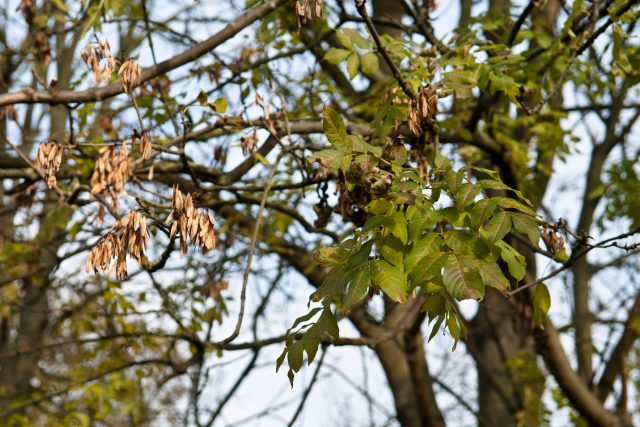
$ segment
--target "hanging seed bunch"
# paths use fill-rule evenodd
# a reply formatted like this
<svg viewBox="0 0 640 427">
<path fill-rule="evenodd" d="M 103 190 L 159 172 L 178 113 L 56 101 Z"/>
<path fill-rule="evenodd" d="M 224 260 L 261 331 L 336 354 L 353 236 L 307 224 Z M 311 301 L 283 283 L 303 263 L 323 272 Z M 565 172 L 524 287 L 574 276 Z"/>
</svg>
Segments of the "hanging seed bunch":
<svg viewBox="0 0 640 427">
<path fill-rule="evenodd" d="M 565 250 L 565 242 L 563 237 L 558 234 L 556 230 L 552 229 L 550 230 L 543 230 L 542 235 L 542 239 L 546 246 L 548 251 L 553 255 L 555 255 Z"/>
<path fill-rule="evenodd" d="M 243 136 L 240 138 L 243 156 L 247 156 L 249 154 L 253 155 L 258 142 L 257 128 L 254 128 L 252 132 L 247 135 Z"/>
<path fill-rule="evenodd" d="M 131 59 L 127 59 L 121 66 L 118 75 L 122 78 L 123 88 L 125 92 L 130 94 L 133 89 L 138 83 L 140 80 L 141 73 L 141 69 L 139 65 Z"/>
<path fill-rule="evenodd" d="M 173 197 L 172 210 L 169 215 L 167 223 L 172 224 L 170 232 L 170 238 L 173 239 L 179 231 L 180 247 L 180 257 L 182 258 L 187 251 L 188 243 L 194 244 L 200 247 L 204 254 L 215 248 L 216 243 L 215 238 L 214 226 L 216 222 L 211 213 L 204 209 L 194 207 L 193 200 L 191 194 L 185 196 L 176 185 L 173 190 Z"/>
<path fill-rule="evenodd" d="M 98 241 L 95 248 L 89 255 L 86 262 L 85 267 L 86 273 L 93 269 L 96 274 L 110 272 L 115 268 L 116 277 L 119 281 L 127 278 L 126 256 L 130 256 L 138 261 L 139 266 L 142 268 L 142 263 L 144 252 L 147 248 L 149 237 L 149 230 L 147 229 L 146 218 L 139 211 L 133 211 L 126 216 L 118 220 L 109 232 L 102 236 Z M 112 268 L 112 261 L 115 257 L 116 261 Z"/>
<path fill-rule="evenodd" d="M 129 151 L 125 142 L 123 142 L 120 149 L 113 145 L 101 148 L 91 179 L 91 192 L 95 195 L 107 191 L 113 200 L 115 206 L 117 206 L 117 197 L 118 193 L 123 192 L 125 185 L 132 173 L 132 163 L 129 155 Z"/>
<path fill-rule="evenodd" d="M 304 23 L 305 24 L 313 18 L 322 16 L 322 0 L 297 0 L 295 4 L 295 11 L 298 28 L 298 31 Z"/>
<path fill-rule="evenodd" d="M 431 87 L 421 87 L 418 91 L 417 97 L 415 101 L 410 101 L 408 107 L 408 124 L 411 131 L 416 135 L 422 134 L 422 130 L 421 121 L 433 118 L 437 113 L 437 97 L 435 88 Z"/>
<path fill-rule="evenodd" d="M 148 160 L 150 158 L 152 151 L 151 142 L 151 138 L 149 132 L 145 130 L 145 131 L 142 132 L 140 139 L 140 148 L 142 156 L 144 160 Z"/>
<path fill-rule="evenodd" d="M 57 182 L 55 174 L 59 171 L 61 163 L 63 151 L 63 147 L 53 140 L 49 140 L 39 146 L 36 159 L 36 162 L 39 167 L 43 171 L 48 188 L 50 189 L 56 186 Z"/>
<path fill-rule="evenodd" d="M 112 74 L 115 70 L 116 62 L 115 58 L 111 54 L 109 43 L 105 40 L 103 44 L 96 36 L 96 42 L 87 44 L 86 50 L 80 52 L 81 57 L 88 67 L 93 71 L 95 84 L 98 84 L 102 81 L 108 82 L 110 79 Z"/>
</svg>

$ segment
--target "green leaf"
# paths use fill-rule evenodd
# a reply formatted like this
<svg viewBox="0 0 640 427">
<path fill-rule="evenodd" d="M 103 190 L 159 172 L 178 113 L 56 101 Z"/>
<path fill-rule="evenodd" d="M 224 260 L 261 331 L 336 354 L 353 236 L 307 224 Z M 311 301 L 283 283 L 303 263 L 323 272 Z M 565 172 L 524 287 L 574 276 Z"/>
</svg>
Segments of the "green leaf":
<svg viewBox="0 0 640 427">
<path fill-rule="evenodd" d="M 347 28 L 343 28 L 335 32 L 338 40 L 343 46 L 355 51 L 354 44 L 363 49 L 369 48 L 369 44 L 367 40 L 358 33 L 355 29 Z"/>
<path fill-rule="evenodd" d="M 454 251 L 476 257 L 481 258 L 487 254 L 488 250 L 486 244 L 472 233 L 460 230 L 450 230 L 443 233 L 445 244 Z"/>
<path fill-rule="evenodd" d="M 454 199 L 455 200 L 457 209 L 461 210 L 473 202 L 475 198 L 480 192 L 480 188 L 472 183 L 465 183 L 460 186 L 456 195 Z"/>
<path fill-rule="evenodd" d="M 407 273 L 410 273 L 416 266 L 421 261 L 427 256 L 435 253 L 439 253 L 444 242 L 437 233 L 429 233 L 425 236 L 417 239 L 413 241 L 411 248 L 404 261 L 404 268 Z"/>
<path fill-rule="evenodd" d="M 454 351 L 456 347 L 460 337 L 460 327 L 458 324 L 457 320 L 454 315 L 450 313 L 447 320 L 447 326 L 451 335 L 455 342 L 454 343 L 454 347 L 453 345 L 452 351 Z"/>
<path fill-rule="evenodd" d="M 362 72 L 366 75 L 370 76 L 374 74 L 379 68 L 379 62 L 377 54 L 373 52 L 368 52 L 361 56 L 361 66 Z"/>
<path fill-rule="evenodd" d="M 506 291 L 509 288 L 510 284 L 507 278 L 505 277 L 500 268 L 496 263 L 488 262 L 479 262 L 479 272 L 483 282 L 485 286 L 492 287 L 502 291 Z"/>
<path fill-rule="evenodd" d="M 496 245 L 501 249 L 501 258 L 507 263 L 509 272 L 517 281 L 524 279 L 526 263 L 525 258 L 509 245 L 503 241 L 499 241 Z"/>
<path fill-rule="evenodd" d="M 476 203 L 472 208 L 470 213 L 471 223 L 472 227 L 478 228 L 484 224 L 486 220 L 490 217 L 497 207 L 497 204 L 490 199 L 482 199 Z"/>
<path fill-rule="evenodd" d="M 199 104 L 203 106 L 207 105 L 208 97 L 207 99 L 207 94 L 202 90 L 201 89 L 197 97 L 197 102 L 198 100 Z"/>
<path fill-rule="evenodd" d="M 320 317 L 318 322 L 321 328 L 327 332 L 331 336 L 336 339 L 339 338 L 339 329 L 336 318 L 330 308 L 327 305 L 324 309 Z"/>
<path fill-rule="evenodd" d="M 365 141 L 361 136 L 357 135 L 349 135 L 347 139 L 351 146 L 351 150 L 355 152 L 366 153 L 371 153 L 377 157 L 381 157 L 383 151 L 382 147 L 377 147 L 370 144 Z"/>
<path fill-rule="evenodd" d="M 340 167 L 345 154 L 343 151 L 332 149 L 327 149 L 315 153 L 308 159 L 312 162 L 316 161 L 318 162 L 328 169 L 332 171 L 337 171 Z"/>
<path fill-rule="evenodd" d="M 446 317 L 445 313 L 440 315 L 438 316 L 428 340 L 429 343 L 435 336 L 439 330 Z"/>
<path fill-rule="evenodd" d="M 302 366 L 303 358 L 303 351 L 304 349 L 302 341 L 295 341 L 292 345 L 288 346 L 287 359 L 289 366 L 294 372 L 298 372 Z"/>
<path fill-rule="evenodd" d="M 349 270 L 362 267 L 363 263 L 368 261 L 372 246 L 373 246 L 374 240 L 369 240 L 363 244 L 356 252 L 349 255 L 346 265 L 345 270 Z"/>
<path fill-rule="evenodd" d="M 354 52 L 347 58 L 347 70 L 349 74 L 350 79 L 354 79 L 357 75 L 360 64 L 360 59 L 359 54 Z"/>
<path fill-rule="evenodd" d="M 421 285 L 435 276 L 439 275 L 448 258 L 449 254 L 445 252 L 439 252 L 426 256 L 417 263 L 409 273 L 412 284 L 416 286 Z"/>
<path fill-rule="evenodd" d="M 388 261 L 392 264 L 401 268 L 403 268 L 404 252 L 404 247 L 402 243 L 399 239 L 394 236 L 386 236 L 378 246 L 380 253 L 384 259 Z"/>
<path fill-rule="evenodd" d="M 347 143 L 347 131 L 342 117 L 333 109 L 325 105 L 323 109 L 323 130 L 328 140 L 335 148 L 345 150 Z"/>
<path fill-rule="evenodd" d="M 288 378 L 290 382 L 291 387 L 293 388 L 294 378 L 294 371 L 291 369 L 290 368 L 287 374 Z"/>
<path fill-rule="evenodd" d="M 210 108 L 211 108 L 216 112 L 222 114 L 226 112 L 228 107 L 228 100 L 225 98 L 217 98 L 213 103 L 209 103 Z"/>
<path fill-rule="evenodd" d="M 407 226 L 404 212 L 396 212 L 390 216 L 391 220 L 392 220 L 392 224 L 390 228 L 392 234 L 399 238 L 402 243 L 406 244 L 408 240 Z"/>
<path fill-rule="evenodd" d="M 309 366 L 314 359 L 318 349 L 320 343 L 320 339 L 322 331 L 320 327 L 317 324 L 312 327 L 303 335 L 302 340 L 303 345 L 304 349 L 307 353 L 307 362 Z"/>
<path fill-rule="evenodd" d="M 406 276 L 402 270 L 383 260 L 377 260 L 370 263 L 371 271 L 371 275 L 374 283 L 383 290 L 388 297 L 397 302 L 406 302 L 407 294 L 407 280 Z"/>
<path fill-rule="evenodd" d="M 511 219 L 510 215 L 504 211 L 500 211 L 491 218 L 488 222 L 485 229 L 488 238 L 491 243 L 495 243 L 496 241 L 500 240 L 510 231 L 512 226 Z"/>
<path fill-rule="evenodd" d="M 534 246 L 537 247 L 541 235 L 540 230 L 538 226 L 538 222 L 531 216 L 519 213 L 510 213 L 514 229 L 518 232 L 526 235 Z"/>
<path fill-rule="evenodd" d="M 482 179 L 477 182 L 477 185 L 481 187 L 483 189 L 506 190 L 511 190 L 511 188 L 505 184 L 500 181 L 492 179 Z"/>
<path fill-rule="evenodd" d="M 511 198 L 505 197 L 493 197 L 490 199 L 500 206 L 504 208 L 511 209 L 515 209 L 521 212 L 529 215 L 535 217 L 536 213 L 532 209 L 525 205 Z"/>
<path fill-rule="evenodd" d="M 375 199 L 368 204 L 365 208 L 365 211 L 374 215 L 380 216 L 381 215 L 386 215 L 390 213 L 394 208 L 394 204 L 387 199 Z"/>
<path fill-rule="evenodd" d="M 444 268 L 443 277 L 443 281 L 446 289 L 456 300 L 475 299 L 481 299 L 484 294 L 484 284 L 478 272 L 478 261 L 466 255 L 457 254 L 453 254 L 449 256 Z"/>
<path fill-rule="evenodd" d="M 283 350 L 283 351 L 276 361 L 276 371 L 277 373 L 279 369 L 282 365 L 286 357 L 288 350 L 286 346 Z"/>
<path fill-rule="evenodd" d="M 351 53 L 349 50 L 336 48 L 330 48 L 325 54 L 324 59 L 328 62 L 333 64 L 337 64 L 345 60 Z"/>
<path fill-rule="evenodd" d="M 543 327 L 544 322 L 551 305 L 551 299 L 549 291 L 547 287 L 544 283 L 539 283 L 535 288 L 533 296 L 533 309 L 534 307 L 533 319 L 535 324 L 541 327 Z"/>
<path fill-rule="evenodd" d="M 287 332 L 287 334 L 291 333 L 297 326 L 304 322 L 308 321 L 318 313 L 322 308 L 321 307 L 317 307 L 313 309 L 308 313 L 296 319 L 291 327 Z"/>
<path fill-rule="evenodd" d="M 415 239 L 421 236 L 425 230 L 429 229 L 436 225 L 442 218 L 441 214 L 430 206 L 425 208 L 415 205 L 410 207 L 405 216 L 409 219 L 408 226 L 408 234 L 410 239 Z"/>
<path fill-rule="evenodd" d="M 435 316 L 441 315 L 445 313 L 447 309 L 446 298 L 446 294 L 442 293 L 437 293 L 439 294 L 428 295 L 425 302 L 423 306 L 423 311 L 426 311 L 429 315 L 430 320 Z"/>
<path fill-rule="evenodd" d="M 368 262 L 353 272 L 350 278 L 348 290 L 344 298 L 344 304 L 346 310 L 364 298 L 371 283 L 371 274 Z"/>
</svg>

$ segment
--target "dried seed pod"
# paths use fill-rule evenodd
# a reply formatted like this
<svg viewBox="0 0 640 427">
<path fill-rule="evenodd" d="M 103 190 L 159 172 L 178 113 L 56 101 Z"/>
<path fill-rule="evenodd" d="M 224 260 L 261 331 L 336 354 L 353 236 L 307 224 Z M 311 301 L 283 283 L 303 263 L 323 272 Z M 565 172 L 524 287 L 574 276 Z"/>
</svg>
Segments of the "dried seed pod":
<svg viewBox="0 0 640 427">
<path fill-rule="evenodd" d="M 146 160 L 150 158 L 152 150 L 151 144 L 151 140 L 149 132 L 145 130 L 142 134 L 140 140 L 140 147 L 142 156 L 144 160 Z"/>
<path fill-rule="evenodd" d="M 173 206 L 168 218 L 167 223 L 172 223 L 170 231 L 170 238 L 173 239 L 179 232 L 180 252 L 181 259 L 186 253 L 188 248 L 188 244 L 194 244 L 200 247 L 204 254 L 216 246 L 214 226 L 216 222 L 211 213 L 204 209 L 195 207 L 193 201 L 191 194 L 184 196 L 178 187 L 174 185 L 173 194 Z"/>
<path fill-rule="evenodd" d="M 63 151 L 63 147 L 53 140 L 50 140 L 40 145 L 36 157 L 36 163 L 43 171 L 48 188 L 52 188 L 56 186 L 57 182 L 55 175 L 59 170 L 62 158 Z"/>
<path fill-rule="evenodd" d="M 108 41 L 101 42 L 97 37 L 96 42 L 88 44 L 85 50 L 80 52 L 81 57 L 88 67 L 93 71 L 95 84 L 98 84 L 102 81 L 108 82 L 115 69 L 116 62 L 115 58 L 111 55 L 110 48 Z"/>
<path fill-rule="evenodd" d="M 420 120 L 418 116 L 418 108 L 415 101 L 411 101 L 408 106 L 408 116 L 407 120 L 409 128 L 415 135 L 419 135 L 422 133 L 422 129 L 420 125 Z"/>
<path fill-rule="evenodd" d="M 548 251 L 553 255 L 563 252 L 565 249 L 565 242 L 563 237 L 557 234 L 556 230 L 543 230 L 542 235 L 542 239 L 546 246 Z"/>
<path fill-rule="evenodd" d="M 310 2 L 310 0 L 297 0 L 294 7 L 298 28 L 299 29 L 310 20 L 315 17 L 322 17 L 322 10 L 323 0 L 312 0 L 313 6 Z"/>
<path fill-rule="evenodd" d="M 117 199 L 118 193 L 124 192 L 125 186 L 133 172 L 133 168 L 126 142 L 123 142 L 119 150 L 117 146 L 112 146 L 104 147 L 100 150 L 91 179 L 91 191 L 94 195 L 107 192 L 111 196 L 114 206 L 117 206 Z"/>
<path fill-rule="evenodd" d="M 146 218 L 139 211 L 132 211 L 132 212 L 118 220 L 110 230 L 98 240 L 94 249 L 88 256 L 85 266 L 87 272 L 92 269 L 97 273 L 111 272 L 115 268 L 115 273 L 118 280 L 123 280 L 127 278 L 126 258 L 129 256 L 137 260 L 140 267 L 142 267 L 144 252 L 147 248 L 150 234 L 146 224 Z M 111 265 L 115 257 L 115 265 Z"/>
<path fill-rule="evenodd" d="M 139 65 L 131 59 L 127 59 L 121 66 L 118 75 L 122 78 L 123 88 L 126 93 L 131 93 L 132 89 L 140 82 L 141 69 Z"/>
</svg>

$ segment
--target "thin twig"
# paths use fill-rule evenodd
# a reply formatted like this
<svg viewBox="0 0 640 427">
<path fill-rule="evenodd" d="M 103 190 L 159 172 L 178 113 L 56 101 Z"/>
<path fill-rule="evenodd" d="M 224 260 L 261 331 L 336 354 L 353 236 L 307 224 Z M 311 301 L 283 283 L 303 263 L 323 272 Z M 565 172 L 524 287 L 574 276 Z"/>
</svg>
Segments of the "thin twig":
<svg viewBox="0 0 640 427">
<path fill-rule="evenodd" d="M 592 250 L 598 248 L 616 247 L 627 250 L 635 250 L 636 248 L 632 246 L 627 247 L 618 245 L 617 241 L 634 235 L 640 233 L 640 229 L 636 228 L 628 232 L 609 238 L 605 239 L 594 245 L 587 245 L 582 250 L 577 253 L 572 255 L 568 261 L 561 267 L 555 270 L 543 277 L 527 283 L 507 293 L 509 297 L 521 292 L 547 280 L 572 267 L 575 260 L 587 255 Z"/>
<path fill-rule="evenodd" d="M 313 387 L 317 381 L 318 376 L 321 369 L 323 365 L 323 362 L 327 352 L 327 348 L 323 348 L 322 354 L 317 364 L 316 368 L 314 372 L 311 380 L 308 386 L 305 390 L 303 394 L 302 399 L 299 404 L 292 418 L 289 422 L 287 426 L 292 427 L 302 411 L 307 400 L 311 392 Z"/>
<path fill-rule="evenodd" d="M 356 8 L 358 12 L 363 19 L 376 45 L 378 50 L 391 70 L 393 75 L 398 82 L 405 93 L 410 99 L 415 100 L 416 96 L 413 89 L 403 77 L 401 71 L 390 56 L 389 52 L 383 43 L 366 9 L 366 0 L 355 0 Z"/>
<path fill-rule="evenodd" d="M 238 315 L 238 319 L 234 330 L 228 337 L 221 341 L 218 345 L 223 347 L 232 342 L 239 334 L 243 320 L 246 302 L 246 295 L 253 256 L 257 242 L 262 216 L 273 181 L 280 161 L 284 155 L 285 151 L 283 149 L 279 154 L 270 171 L 265 187 L 262 199 L 258 211 L 250 244 L 245 271 L 244 272 L 240 300 L 240 307 Z"/>
</svg>

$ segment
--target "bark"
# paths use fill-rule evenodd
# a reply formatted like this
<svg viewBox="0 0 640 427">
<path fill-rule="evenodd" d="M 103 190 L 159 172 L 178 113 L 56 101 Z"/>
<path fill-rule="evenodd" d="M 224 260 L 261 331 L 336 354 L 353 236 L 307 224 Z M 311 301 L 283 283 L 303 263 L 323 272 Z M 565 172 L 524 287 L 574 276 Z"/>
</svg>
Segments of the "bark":
<svg viewBox="0 0 640 427">
<path fill-rule="evenodd" d="M 591 267 L 587 257 L 581 257 L 575 261 L 572 270 L 574 281 L 574 315 L 573 319 L 576 333 L 575 343 L 578 360 L 578 372 L 583 381 L 591 386 L 593 379 L 593 369 L 592 365 L 593 345 L 591 339 L 592 314 L 589 307 L 590 293 L 589 285 L 591 277 Z M 578 232 L 588 237 L 593 221 L 595 212 L 602 196 L 593 196 L 593 192 L 601 183 L 601 174 L 607 157 L 620 139 L 616 133 L 616 127 L 618 123 L 623 103 L 627 93 L 627 84 L 623 84 L 616 98 L 608 120 L 604 141 L 598 145 L 594 145 L 587 174 L 584 193 L 582 199 L 584 200 L 577 227 Z"/>
<path fill-rule="evenodd" d="M 445 423 L 437 403 L 433 389 L 433 381 L 429 369 L 425 351 L 423 334 L 419 331 L 415 332 L 410 332 L 405 335 L 405 343 L 408 363 L 411 371 L 411 377 L 420 412 L 421 417 L 425 425 L 436 427 L 444 427 Z"/>
<path fill-rule="evenodd" d="M 598 427 L 617 427 L 619 423 L 615 416 L 607 411 L 572 368 L 561 346 L 557 333 L 552 323 L 547 319 L 543 329 L 538 328 L 535 335 L 538 351 L 543 357 L 547 367 L 572 405 L 591 426 Z"/>
<path fill-rule="evenodd" d="M 404 12 L 403 7 L 399 0 L 373 0 L 373 12 L 376 17 L 381 20 L 400 23 Z M 402 30 L 396 26 L 380 24 L 376 24 L 376 28 L 380 34 L 387 34 L 392 37 L 396 38 L 402 36 Z"/>
<path fill-rule="evenodd" d="M 388 340 L 378 345 L 375 351 L 382 365 L 394 398 L 397 415 L 398 420 L 403 427 L 411 427 L 428 426 L 432 424 L 423 424 L 418 403 L 418 399 L 415 391 L 411 368 L 407 359 L 405 351 L 401 348 L 395 340 Z"/>
<path fill-rule="evenodd" d="M 492 425 L 513 426 L 517 425 L 517 413 L 523 409 L 523 392 L 522 387 L 510 373 L 507 364 L 510 360 L 520 357 L 530 357 L 533 349 L 529 337 L 528 329 L 522 320 L 513 316 L 514 306 L 499 293 L 491 289 L 487 289 L 484 301 L 480 306 L 477 316 L 472 321 L 467 342 L 467 346 L 477 365 L 478 387 L 479 419 L 491 421 Z"/>
</svg>

